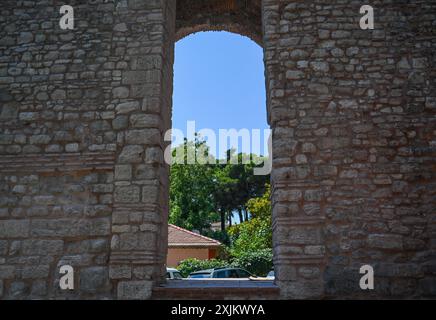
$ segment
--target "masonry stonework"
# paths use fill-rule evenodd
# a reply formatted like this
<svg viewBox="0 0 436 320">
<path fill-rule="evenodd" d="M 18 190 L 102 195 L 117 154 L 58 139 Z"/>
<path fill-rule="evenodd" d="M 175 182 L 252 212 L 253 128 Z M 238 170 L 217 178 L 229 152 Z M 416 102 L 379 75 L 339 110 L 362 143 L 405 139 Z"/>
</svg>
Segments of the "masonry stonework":
<svg viewBox="0 0 436 320">
<path fill-rule="evenodd" d="M 264 48 L 266 76 L 268 121 L 273 131 L 273 160 L 272 183 L 274 262 L 281 298 L 436 298 L 436 124 L 436 3 L 431 0 L 397 0 L 371 1 L 375 11 L 375 30 L 361 30 L 359 26 L 361 1 L 324 0 L 312 1 L 284 0 L 204 0 L 131 0 L 21 1 L 3 0 L 0 13 L 0 299 L 52 298 L 57 299 L 150 299 L 153 288 L 164 281 L 167 244 L 168 196 L 168 168 L 163 159 L 165 147 L 164 134 L 171 126 L 173 61 L 175 41 L 197 31 L 224 30 L 248 36 Z M 73 265 L 75 272 L 75 291 L 59 290 L 59 267 L 66 264 Z M 375 273 L 375 290 L 363 292 L 359 287 L 359 268 L 365 264 L 373 265 Z M 75 8 L 75 30 L 63 30 L 59 28 L 60 8 L 65 3 Z"/>
</svg>

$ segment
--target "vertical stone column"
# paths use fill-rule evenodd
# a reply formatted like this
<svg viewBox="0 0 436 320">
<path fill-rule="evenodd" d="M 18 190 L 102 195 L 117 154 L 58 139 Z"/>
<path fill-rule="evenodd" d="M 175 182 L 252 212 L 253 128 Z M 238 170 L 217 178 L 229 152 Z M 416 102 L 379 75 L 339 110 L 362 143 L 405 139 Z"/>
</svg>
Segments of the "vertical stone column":
<svg viewBox="0 0 436 320">
<path fill-rule="evenodd" d="M 308 81 L 300 64 L 306 65 L 310 62 L 306 60 L 315 49 L 316 25 L 304 25 L 295 22 L 308 4 L 296 1 L 287 1 L 265 0 L 262 7 L 263 15 L 264 45 L 267 84 L 268 116 L 273 133 L 273 161 L 272 184 L 274 264 L 276 272 L 276 280 L 283 298 L 299 299 L 310 298 L 322 298 L 324 293 L 323 273 L 325 262 L 324 229 L 325 214 L 323 206 L 324 197 L 323 185 L 330 183 L 329 176 L 336 174 L 336 167 L 329 165 L 321 165 L 312 137 L 316 134 L 315 130 L 319 129 L 312 118 L 315 109 L 327 101 L 328 95 L 327 89 L 321 78 Z"/>
<path fill-rule="evenodd" d="M 119 86 L 114 87 L 112 94 L 119 99 L 116 109 L 116 118 L 118 151 L 116 161 L 114 180 L 115 187 L 114 196 L 110 266 L 110 278 L 117 283 L 117 298 L 122 299 L 146 299 L 151 297 L 152 286 L 163 279 L 167 240 L 168 198 L 168 167 L 164 162 L 163 156 L 166 145 L 163 140 L 165 131 L 171 127 L 172 70 L 173 60 L 173 43 L 175 12 L 175 1 L 156 0 L 152 1 L 130 0 L 127 8 L 119 8 L 112 50 L 122 56 L 126 67 L 122 74 Z"/>
</svg>

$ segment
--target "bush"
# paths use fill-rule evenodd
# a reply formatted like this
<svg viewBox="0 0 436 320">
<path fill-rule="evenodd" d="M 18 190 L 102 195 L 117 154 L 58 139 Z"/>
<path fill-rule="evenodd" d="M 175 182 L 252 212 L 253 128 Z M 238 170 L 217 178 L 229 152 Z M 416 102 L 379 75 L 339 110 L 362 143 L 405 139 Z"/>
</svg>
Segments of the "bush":
<svg viewBox="0 0 436 320">
<path fill-rule="evenodd" d="M 273 256 L 272 249 L 262 249 L 260 250 L 252 251 L 240 254 L 240 255 L 233 257 L 231 263 L 225 260 L 216 259 L 206 260 L 201 260 L 194 258 L 186 259 L 180 262 L 177 268 L 179 270 L 183 277 L 187 277 L 191 273 L 197 271 L 221 267 L 228 267 L 228 266 L 241 268 L 245 269 L 254 275 L 262 277 L 267 275 L 273 266 Z"/>
<path fill-rule="evenodd" d="M 250 272 L 254 275 L 261 276 L 261 277 L 266 276 L 273 266 L 273 256 L 272 249 L 263 249 L 255 251 L 251 251 L 241 254 L 236 257 L 234 257 L 231 265 L 235 267 L 243 268 Z"/>
<path fill-rule="evenodd" d="M 226 261 L 217 259 L 205 260 L 201 260 L 194 258 L 190 258 L 184 260 L 180 262 L 177 268 L 179 270 L 183 277 L 187 277 L 190 273 L 197 271 L 214 268 L 227 266 L 230 264 Z"/>
<path fill-rule="evenodd" d="M 266 250 L 272 248 L 272 237 L 271 220 L 269 219 L 254 218 L 250 220 L 229 228 L 229 232 L 232 244 L 230 251 L 234 256 L 241 256 L 248 252 L 256 252 L 262 250 Z"/>
</svg>

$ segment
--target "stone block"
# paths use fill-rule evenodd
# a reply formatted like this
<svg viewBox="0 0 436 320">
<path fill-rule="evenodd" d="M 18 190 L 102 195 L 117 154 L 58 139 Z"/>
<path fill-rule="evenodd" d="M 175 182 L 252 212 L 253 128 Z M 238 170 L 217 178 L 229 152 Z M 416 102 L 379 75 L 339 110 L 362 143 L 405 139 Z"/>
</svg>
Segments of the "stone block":
<svg viewBox="0 0 436 320">
<path fill-rule="evenodd" d="M 387 234 L 372 234 L 368 236 L 368 244 L 370 248 L 380 249 L 393 250 L 402 250 L 403 248 L 403 238 L 401 235 Z"/>
<path fill-rule="evenodd" d="M 118 283 L 118 288 L 117 292 L 118 296 L 118 299 L 125 300 L 141 300 L 150 299 L 152 292 L 152 281 L 122 281 Z"/>
<path fill-rule="evenodd" d="M 315 167 L 314 175 L 317 176 L 336 176 L 338 172 L 337 167 L 332 165 L 320 165 Z"/>
<path fill-rule="evenodd" d="M 118 186 L 115 188 L 114 197 L 115 202 L 124 203 L 135 203 L 140 201 L 140 188 L 137 186 L 132 185 L 128 186 Z"/>
<path fill-rule="evenodd" d="M 25 238 L 29 235 L 30 225 L 30 221 L 28 220 L 0 220 L 0 238 Z"/>
<path fill-rule="evenodd" d="M 161 122 L 160 116 L 152 114 L 135 114 L 130 116 L 130 123 L 133 128 L 159 128 L 159 126 Z"/>
<path fill-rule="evenodd" d="M 99 266 L 97 267 L 82 268 L 80 271 L 80 277 L 79 286 L 81 291 L 88 293 L 95 293 L 108 292 L 110 289 L 109 273 L 107 267 L 101 267 Z"/>
<path fill-rule="evenodd" d="M 111 265 L 109 271 L 110 279 L 131 279 L 132 275 L 132 269 L 130 266 L 122 265 Z"/>
<path fill-rule="evenodd" d="M 49 272 L 50 270 L 49 265 L 33 265 L 31 266 L 24 266 L 21 272 L 21 275 L 22 279 L 33 279 L 46 278 L 49 276 Z"/>
<path fill-rule="evenodd" d="M 127 131 L 126 136 L 126 141 L 128 144 L 147 145 L 156 145 L 160 143 L 160 131 L 157 129 L 139 129 L 137 130 L 131 130 Z"/>
<path fill-rule="evenodd" d="M 22 253 L 25 255 L 58 255 L 62 253 L 64 244 L 63 240 L 24 240 L 22 246 Z"/>
<path fill-rule="evenodd" d="M 27 296 L 29 292 L 29 285 L 22 281 L 15 281 L 10 284 L 9 294 L 11 298 L 16 299 L 23 298 Z"/>
<path fill-rule="evenodd" d="M 121 103 L 116 106 L 116 110 L 117 114 L 125 114 L 129 113 L 133 111 L 139 110 L 139 102 L 137 101 L 131 101 L 127 102 Z"/>
<path fill-rule="evenodd" d="M 154 203 L 158 201 L 159 191 L 159 187 L 155 185 L 151 185 L 153 186 L 143 186 L 142 189 L 142 202 L 147 203 Z"/>
<path fill-rule="evenodd" d="M 6 240 L 0 240 L 0 256 L 2 255 L 6 255 L 8 250 L 8 241 Z"/>
<path fill-rule="evenodd" d="M 127 87 L 117 87 L 112 90 L 113 98 L 117 99 L 121 99 L 128 98 L 129 96 L 129 88 Z"/>
<path fill-rule="evenodd" d="M 288 240 L 290 244 L 304 244 L 308 245 L 313 244 L 321 244 L 322 242 L 322 236 L 321 229 L 317 227 L 290 227 L 288 231 Z"/>
<path fill-rule="evenodd" d="M 36 280 L 32 282 L 31 293 L 32 296 L 40 297 L 45 298 L 47 294 L 47 282 L 44 280 Z"/>
<path fill-rule="evenodd" d="M 143 146 L 137 145 L 129 145 L 124 147 L 119 157 L 119 163 L 138 163 L 142 162 L 144 154 L 145 151 Z"/>
<path fill-rule="evenodd" d="M 7 265 L 0 265 L 0 280 L 7 279 L 12 279 L 15 277 L 16 273 L 15 266 Z"/>
<path fill-rule="evenodd" d="M 114 177 L 116 181 L 129 180 L 132 178 L 132 166 L 130 165 L 116 165 L 115 168 L 115 172 Z"/>
<path fill-rule="evenodd" d="M 60 219 L 36 219 L 32 220 L 31 229 L 31 236 L 52 237 L 67 237 L 90 236 L 100 236 L 109 235 L 111 222 L 110 217 L 106 217 L 105 218 L 101 218 L 73 219 L 66 218 Z"/>
<path fill-rule="evenodd" d="M 114 130 L 118 130 L 127 128 L 128 124 L 128 116 L 124 115 L 119 115 L 121 116 L 117 116 L 112 122 L 112 126 Z"/>
<path fill-rule="evenodd" d="M 122 84 L 134 84 L 153 83 L 157 82 L 161 79 L 161 75 L 159 71 L 160 70 L 149 70 L 145 71 L 124 71 L 123 74 L 122 80 Z"/>
</svg>

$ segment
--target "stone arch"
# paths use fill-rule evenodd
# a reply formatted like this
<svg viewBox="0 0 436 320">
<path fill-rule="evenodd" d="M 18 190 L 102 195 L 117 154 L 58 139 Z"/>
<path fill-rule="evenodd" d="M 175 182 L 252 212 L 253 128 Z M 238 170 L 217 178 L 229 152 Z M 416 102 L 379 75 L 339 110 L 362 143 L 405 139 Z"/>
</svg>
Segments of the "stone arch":
<svg viewBox="0 0 436 320">
<path fill-rule="evenodd" d="M 248 37 L 261 46 L 263 45 L 262 33 L 261 0 L 207 0 L 203 1 L 189 0 L 177 0 L 176 19 L 175 42 L 191 34 L 202 31 L 227 31 Z"/>
<path fill-rule="evenodd" d="M 374 2 L 378 15 L 376 30 L 361 30 L 358 25 L 360 4 L 356 1 L 333 0 L 316 2 L 295 0 L 180 0 L 176 20 L 176 0 L 144 0 L 112 1 L 74 1 L 80 20 L 74 30 L 60 30 L 53 22 L 59 20 L 59 10 L 53 10 L 52 1 L 3 1 L 0 34 L 2 63 L 0 69 L 0 257 L 3 262 L 0 274 L 0 298 L 64 299 L 73 298 L 93 298 L 146 299 L 152 297 L 152 291 L 164 278 L 168 204 L 168 167 L 161 158 L 166 145 L 163 134 L 170 126 L 174 40 L 199 30 L 226 30 L 246 35 L 258 42 L 262 39 L 265 56 L 269 121 L 273 131 L 273 170 L 272 177 L 275 268 L 282 298 L 434 298 L 436 294 L 435 265 L 436 244 L 434 198 L 434 112 L 436 105 L 434 66 L 434 4 L 423 5 L 421 0 Z M 69 263 L 77 273 L 77 290 L 62 292 L 58 286 L 58 266 Z M 359 286 L 359 266 L 371 264 L 378 277 L 374 291 L 361 290 Z"/>
</svg>

